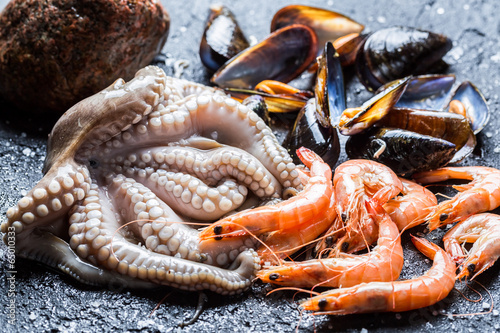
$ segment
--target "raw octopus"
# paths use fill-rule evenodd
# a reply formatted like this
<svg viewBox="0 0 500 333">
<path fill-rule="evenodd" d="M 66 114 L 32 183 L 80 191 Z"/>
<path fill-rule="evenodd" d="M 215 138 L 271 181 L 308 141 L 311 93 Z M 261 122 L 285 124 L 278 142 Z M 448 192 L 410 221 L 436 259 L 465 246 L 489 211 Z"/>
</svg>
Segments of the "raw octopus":
<svg viewBox="0 0 500 333">
<path fill-rule="evenodd" d="M 281 198 L 283 189 L 291 187 L 301 189 L 301 183 L 291 158 L 262 120 L 246 107 L 212 88 L 186 81 L 167 77 L 159 67 L 149 66 L 139 71 L 133 80 L 126 82 L 120 79 L 103 91 L 84 100 L 67 111 L 54 127 L 49 139 L 43 179 L 7 213 L 8 220 L 1 224 L 1 232 L 15 232 L 17 255 L 43 262 L 60 269 L 81 281 L 92 284 L 104 284 L 117 277 L 124 279 L 131 286 L 144 286 L 145 282 L 167 285 L 188 290 L 210 289 L 219 293 L 234 293 L 249 287 L 259 266 L 252 241 L 233 242 L 200 252 L 198 232 L 182 221 L 214 220 L 240 207 L 248 196 Z M 120 226 L 134 220 L 124 229 Z"/>
</svg>

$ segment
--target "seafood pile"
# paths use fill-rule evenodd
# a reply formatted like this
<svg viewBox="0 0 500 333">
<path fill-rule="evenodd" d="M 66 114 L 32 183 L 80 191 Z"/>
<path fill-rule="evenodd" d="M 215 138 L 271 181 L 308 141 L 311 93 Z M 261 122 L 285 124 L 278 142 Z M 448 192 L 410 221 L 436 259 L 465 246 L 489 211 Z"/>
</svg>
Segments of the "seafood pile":
<svg viewBox="0 0 500 333">
<path fill-rule="evenodd" d="M 122 279 L 135 288 L 165 285 L 189 291 L 210 290 L 224 295 L 245 291 L 257 278 L 266 283 L 303 290 L 316 296 L 301 302 L 300 309 L 326 314 L 342 314 L 387 311 L 398 312 L 429 306 L 445 298 L 460 278 L 475 278 L 494 263 L 499 253 L 496 241 L 500 217 L 487 212 L 500 206 L 499 170 L 485 167 L 446 167 L 464 160 L 474 149 L 477 135 L 488 121 L 489 111 L 484 98 L 474 85 L 467 81 L 455 86 L 454 75 L 420 75 L 443 67 L 442 57 L 452 46 L 446 36 L 408 27 L 392 27 L 362 36 L 364 26 L 341 14 L 306 6 L 288 6 L 276 13 L 271 25 L 271 36 L 251 47 L 232 13 L 224 6 L 213 6 L 200 46 L 200 57 L 212 74 L 213 88 L 168 76 L 156 66 L 143 67 L 130 82 L 119 79 L 102 91 L 76 104 L 61 117 L 50 135 L 43 179 L 10 209 L 0 231 L 15 233 L 18 256 L 44 262 L 87 284 L 102 285 L 113 279 Z M 398 280 L 404 263 L 401 233 L 426 222 L 429 230 L 458 222 L 443 238 L 445 250 L 423 238 L 411 237 L 416 248 L 435 263 L 423 276 L 403 281 Z M 343 75 L 344 66 L 354 66 L 361 82 L 376 94 L 359 107 L 347 108 Z M 469 184 L 453 186 L 461 193 L 439 204 L 435 195 L 423 186 L 450 179 L 470 180 Z M 305 72 L 316 73 L 312 89 L 298 89 L 286 84 Z M 345 148 L 351 160 L 336 166 L 340 151 L 339 134 L 349 136 Z M 475 244 L 468 252 L 461 245 L 467 241 Z M 306 246 L 307 255 L 292 257 Z M 337 288 L 320 293 L 315 288 Z M 409 62 L 399 67 L 402 58 Z"/>
</svg>

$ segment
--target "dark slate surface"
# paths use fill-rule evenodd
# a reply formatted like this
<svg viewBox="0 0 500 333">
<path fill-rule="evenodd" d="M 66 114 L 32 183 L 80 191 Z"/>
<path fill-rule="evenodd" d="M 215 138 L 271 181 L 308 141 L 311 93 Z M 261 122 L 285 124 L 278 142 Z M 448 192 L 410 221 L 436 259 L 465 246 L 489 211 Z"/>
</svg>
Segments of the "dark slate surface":
<svg viewBox="0 0 500 333">
<path fill-rule="evenodd" d="M 196 323 L 182 330 L 177 326 L 180 322 L 191 317 L 196 307 L 198 296 L 165 288 L 149 291 L 122 290 L 118 285 L 107 289 L 90 288 L 36 263 L 18 259 L 16 263 L 16 325 L 8 325 L 5 306 L 0 312 L 0 330 L 9 332 L 44 331 L 67 331 L 71 332 L 112 331 L 149 332 L 254 331 L 288 332 L 297 328 L 301 331 L 395 332 L 401 330 L 416 332 L 435 331 L 462 332 L 491 332 L 500 330 L 500 292 L 499 263 L 477 279 L 491 294 L 491 298 L 478 284 L 473 285 L 484 298 L 476 303 L 467 300 L 457 291 L 452 291 L 448 298 L 429 308 L 402 313 L 355 315 L 336 317 L 302 315 L 298 312 L 293 292 L 278 292 L 266 297 L 269 286 L 257 283 L 247 292 L 234 298 L 210 294 L 206 309 Z M 500 4 L 494 0 L 430 0 L 426 1 L 390 0 L 367 1 L 353 0 L 349 1 L 302 1 L 307 4 L 331 8 L 362 22 L 371 31 L 393 25 L 407 25 L 427 29 L 446 34 L 453 40 L 454 46 L 445 59 L 450 65 L 448 72 L 457 74 L 458 80 L 472 80 L 486 96 L 492 112 L 490 123 L 478 137 L 478 149 L 461 165 L 480 165 L 500 167 L 499 110 L 500 54 L 499 42 L 500 26 L 498 15 Z M 18 115 L 16 111 L 1 104 L 0 133 L 0 211 L 4 220 L 6 209 L 12 205 L 41 178 L 41 166 L 46 153 L 46 136 L 51 127 L 42 121 Z M 180 59 L 188 59 L 190 64 L 182 77 L 205 83 L 210 78 L 198 59 L 198 46 L 210 1 L 185 0 L 181 1 L 163 1 L 172 18 L 171 32 L 164 52 L 168 55 L 167 66 L 171 75 L 173 63 Z M 242 2 L 222 1 L 232 9 L 246 34 L 260 40 L 266 36 L 273 13 L 288 3 L 282 0 L 255 0 Z M 406 263 L 401 277 L 408 278 L 420 275 L 430 266 L 430 262 L 417 253 L 404 235 Z M 349 77 L 348 82 L 348 106 L 358 105 L 370 96 L 355 78 Z M 11 301 L 7 294 L 6 247 L 2 242 L 0 246 L 0 291 L 1 305 Z M 482 312 L 488 310 L 493 303 L 495 309 L 489 314 L 459 317 L 450 315 Z M 462 284 L 457 284 L 458 289 L 473 299 L 479 298 Z M 429 239 L 439 243 L 443 230 L 429 235 Z M 152 314 L 152 310 L 166 296 L 165 302 Z M 0 1 L 1 9 L 8 2 Z M 339 161 L 346 160 L 344 153 Z"/>
</svg>

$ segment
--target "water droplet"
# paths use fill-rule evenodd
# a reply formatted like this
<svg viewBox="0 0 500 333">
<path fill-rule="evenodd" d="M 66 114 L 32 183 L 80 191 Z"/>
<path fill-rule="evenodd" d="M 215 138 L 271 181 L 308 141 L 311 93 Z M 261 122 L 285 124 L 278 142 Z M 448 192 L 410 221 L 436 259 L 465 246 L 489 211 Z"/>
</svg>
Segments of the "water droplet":
<svg viewBox="0 0 500 333">
<path fill-rule="evenodd" d="M 440 15 L 444 14 L 445 12 L 444 8 L 441 7 L 437 9 L 437 14 Z"/>
</svg>

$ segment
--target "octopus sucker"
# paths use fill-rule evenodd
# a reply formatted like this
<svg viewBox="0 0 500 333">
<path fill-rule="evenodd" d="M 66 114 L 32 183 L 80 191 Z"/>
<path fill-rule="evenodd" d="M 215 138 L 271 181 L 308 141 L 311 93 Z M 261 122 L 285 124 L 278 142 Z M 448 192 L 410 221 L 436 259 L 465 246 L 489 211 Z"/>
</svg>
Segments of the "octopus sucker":
<svg viewBox="0 0 500 333">
<path fill-rule="evenodd" d="M 44 166 L 44 177 L 18 204 L 7 211 L 7 220 L 1 224 L 1 232 L 16 232 L 16 255 L 46 263 L 84 283 L 104 285 L 118 279 L 131 287 L 148 287 L 154 285 L 166 285 L 185 290 L 210 290 L 223 294 L 233 294 L 248 289 L 260 266 L 254 239 L 236 239 L 200 249 L 200 232 L 184 222 L 214 221 L 243 206 L 250 190 L 255 198 L 282 198 L 283 189 L 290 187 L 300 190 L 302 185 L 291 158 L 262 120 L 251 110 L 225 95 L 222 91 L 187 81 L 168 77 L 158 67 L 150 66 L 138 71 L 134 78 L 127 82 L 119 78 L 111 86 L 73 106 L 58 121 L 49 136 L 48 151 Z"/>
</svg>

